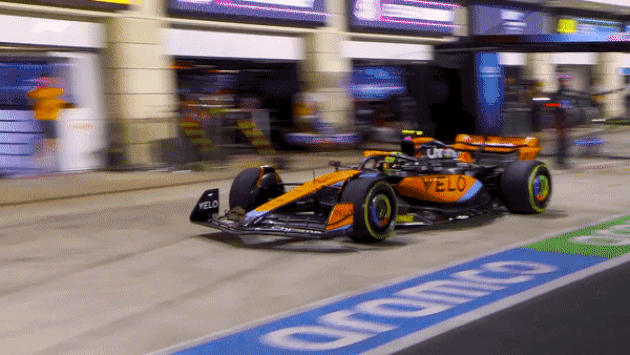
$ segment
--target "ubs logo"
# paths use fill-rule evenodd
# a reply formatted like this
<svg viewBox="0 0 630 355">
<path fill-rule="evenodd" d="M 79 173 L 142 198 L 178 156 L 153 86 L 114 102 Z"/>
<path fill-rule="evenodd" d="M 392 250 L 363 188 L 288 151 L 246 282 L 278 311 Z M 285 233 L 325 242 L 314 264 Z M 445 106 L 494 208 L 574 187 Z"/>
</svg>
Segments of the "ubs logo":
<svg viewBox="0 0 630 355">
<path fill-rule="evenodd" d="M 452 149 L 436 148 L 431 148 L 427 149 L 426 154 L 429 159 L 435 159 L 452 158 L 456 158 L 458 157 L 460 153 Z"/>
</svg>

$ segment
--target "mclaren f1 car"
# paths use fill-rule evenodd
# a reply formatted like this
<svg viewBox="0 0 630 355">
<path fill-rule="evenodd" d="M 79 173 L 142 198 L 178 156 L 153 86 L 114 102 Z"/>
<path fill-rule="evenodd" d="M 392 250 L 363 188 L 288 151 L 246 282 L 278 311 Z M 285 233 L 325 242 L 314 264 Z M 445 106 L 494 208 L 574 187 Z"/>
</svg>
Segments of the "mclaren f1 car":
<svg viewBox="0 0 630 355">
<path fill-rule="evenodd" d="M 305 183 L 284 183 L 277 172 L 271 167 L 250 168 L 240 172 L 233 182 L 229 194 L 229 208 L 219 215 L 219 190 L 215 189 L 205 191 L 195 206 L 190 216 L 191 222 L 236 234 L 262 234 L 292 237 L 322 237 L 346 235 L 357 242 L 370 243 L 383 241 L 391 235 L 395 227 L 429 225 L 499 210 L 519 214 L 535 214 L 546 210 L 552 191 L 552 182 L 550 172 L 545 164 L 535 159 L 541 149 L 536 138 L 496 137 L 468 135 L 458 135 L 452 145 L 427 137 L 404 137 L 400 151 L 363 151 L 363 158 L 357 166 L 344 167 L 338 162 L 330 162 L 335 171 Z"/>
</svg>

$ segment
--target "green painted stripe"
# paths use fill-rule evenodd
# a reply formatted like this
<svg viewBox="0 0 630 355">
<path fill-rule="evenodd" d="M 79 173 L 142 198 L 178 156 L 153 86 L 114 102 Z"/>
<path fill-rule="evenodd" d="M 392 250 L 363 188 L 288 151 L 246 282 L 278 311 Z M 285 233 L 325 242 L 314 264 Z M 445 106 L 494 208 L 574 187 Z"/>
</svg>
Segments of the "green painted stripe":
<svg viewBox="0 0 630 355">
<path fill-rule="evenodd" d="M 566 233 L 521 247 L 523 249 L 546 251 L 561 253 L 614 258 L 625 254 L 630 253 L 630 215 L 626 215 L 612 220 Z"/>
</svg>

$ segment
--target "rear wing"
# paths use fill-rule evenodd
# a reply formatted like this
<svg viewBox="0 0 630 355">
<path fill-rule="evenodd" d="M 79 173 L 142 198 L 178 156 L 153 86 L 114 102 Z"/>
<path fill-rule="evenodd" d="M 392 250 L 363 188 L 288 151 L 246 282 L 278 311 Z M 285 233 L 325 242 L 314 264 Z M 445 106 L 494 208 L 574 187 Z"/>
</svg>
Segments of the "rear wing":
<svg viewBox="0 0 630 355">
<path fill-rule="evenodd" d="M 541 149 L 538 138 L 534 137 L 510 137 L 457 134 L 455 141 L 451 146 L 454 150 L 471 153 L 479 152 L 486 153 L 485 156 L 489 157 L 492 155 L 499 157 L 503 155 L 510 155 L 515 156 L 515 160 L 532 160 L 537 157 Z"/>
<path fill-rule="evenodd" d="M 470 163 L 481 160 L 490 163 L 505 163 L 517 160 L 532 160 L 536 158 L 541 150 L 538 138 L 534 137 L 510 137 L 458 134 L 455 139 L 455 143 L 451 144 L 452 149 L 460 152 L 459 157 L 461 161 Z M 412 137 L 411 140 L 415 149 L 435 139 L 431 137 Z"/>
</svg>

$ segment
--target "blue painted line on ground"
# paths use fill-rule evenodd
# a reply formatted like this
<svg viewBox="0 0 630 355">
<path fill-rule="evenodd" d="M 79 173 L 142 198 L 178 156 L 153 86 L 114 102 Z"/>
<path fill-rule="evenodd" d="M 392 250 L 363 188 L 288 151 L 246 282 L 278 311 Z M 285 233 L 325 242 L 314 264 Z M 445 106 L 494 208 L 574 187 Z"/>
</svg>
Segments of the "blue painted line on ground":
<svg viewBox="0 0 630 355">
<path fill-rule="evenodd" d="M 235 354 L 357 354 L 371 350 L 421 330 L 502 300 L 606 261 L 608 258 L 566 254 L 515 248 L 459 264 L 373 290 L 342 299 L 302 312 L 294 314 L 174 352 L 178 355 Z"/>
</svg>

